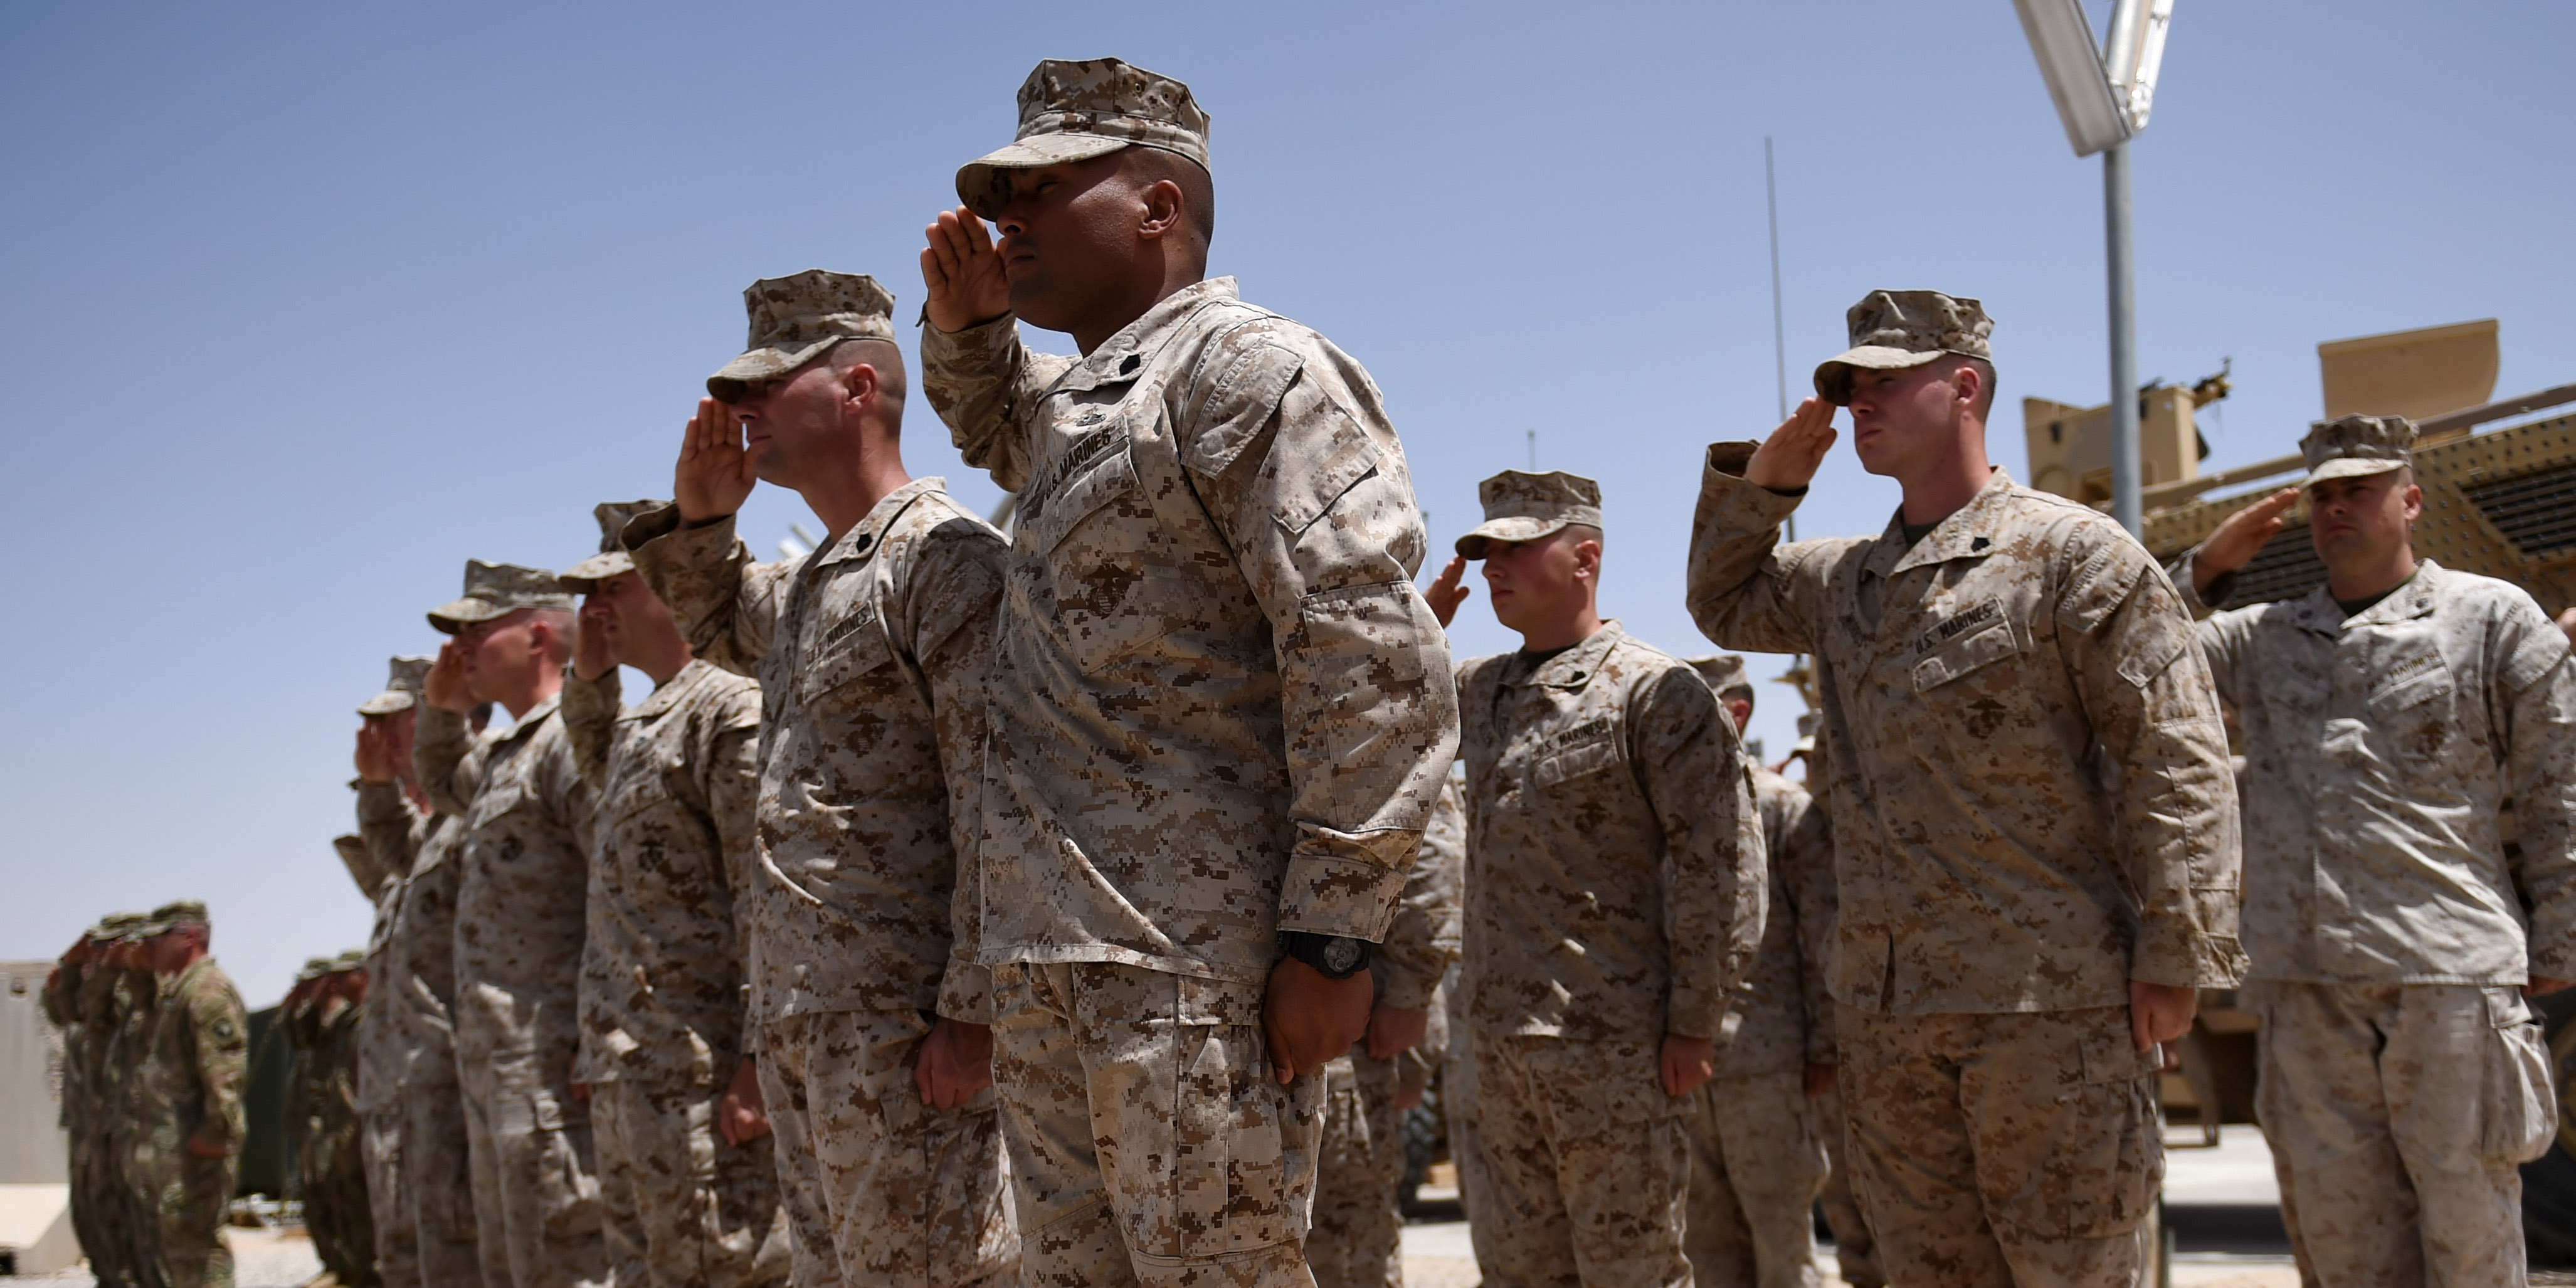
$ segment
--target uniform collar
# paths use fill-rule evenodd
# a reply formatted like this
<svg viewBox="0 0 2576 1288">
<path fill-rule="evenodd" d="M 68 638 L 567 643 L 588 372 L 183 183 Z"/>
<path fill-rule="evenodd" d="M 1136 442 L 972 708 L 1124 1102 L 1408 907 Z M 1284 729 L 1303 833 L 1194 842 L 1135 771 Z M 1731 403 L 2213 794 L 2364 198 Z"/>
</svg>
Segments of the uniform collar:
<svg viewBox="0 0 2576 1288">
<path fill-rule="evenodd" d="M 1862 566 L 1864 572 L 1888 578 L 1914 567 L 1966 558 L 1983 558 L 1998 552 L 2006 525 L 2008 504 L 2015 490 L 2007 471 L 1996 466 L 1983 487 L 1965 506 L 1948 516 L 1909 549 L 1905 543 L 1901 508 L 1894 514 Z"/>
<path fill-rule="evenodd" d="M 1053 385 L 1054 392 L 1076 392 L 1133 380 L 1179 325 L 1207 304 L 1238 299 L 1237 282 L 1230 276 L 1203 279 L 1166 297 L 1069 368 Z"/>
<path fill-rule="evenodd" d="M 877 551 L 885 531 L 913 501 L 926 494 L 945 491 L 944 477 L 933 476 L 913 480 L 884 497 L 855 525 L 813 562 L 816 567 L 869 558 Z"/>
<path fill-rule="evenodd" d="M 2412 579 L 2363 611 L 2346 617 L 2327 585 L 2321 585 L 2297 602 L 2297 623 L 2301 628 L 2331 636 L 2353 627 L 2391 624 L 2430 614 L 2448 574 L 2430 559 L 2422 559 Z"/>
<path fill-rule="evenodd" d="M 508 742 L 518 740 L 535 731 L 544 720 L 555 713 L 560 704 L 561 694 L 559 689 L 557 693 L 546 698 L 513 723 L 510 729 L 499 738 L 498 742 Z"/>
<path fill-rule="evenodd" d="M 1511 682 L 1518 685 L 1580 690 L 1598 672 L 1602 658 L 1625 636 L 1617 619 L 1606 619 L 1598 630 L 1579 643 L 1552 657 L 1531 671 Z"/>
<path fill-rule="evenodd" d="M 657 718 L 678 704 L 706 680 L 717 669 L 703 658 L 694 658 L 669 682 L 658 686 L 645 700 L 621 715 L 621 719 L 643 721 Z"/>
</svg>

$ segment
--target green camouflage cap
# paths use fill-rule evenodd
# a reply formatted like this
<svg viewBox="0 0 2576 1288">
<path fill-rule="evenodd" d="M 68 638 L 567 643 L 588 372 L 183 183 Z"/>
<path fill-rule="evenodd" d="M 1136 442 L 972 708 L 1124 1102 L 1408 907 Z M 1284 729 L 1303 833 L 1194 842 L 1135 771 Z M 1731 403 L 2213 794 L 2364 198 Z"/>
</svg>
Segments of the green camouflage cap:
<svg viewBox="0 0 2576 1288">
<path fill-rule="evenodd" d="M 360 705 L 356 712 L 363 716 L 382 716 L 394 714 L 414 707 L 422 690 L 426 675 L 435 660 L 425 656 L 394 656 L 389 661 L 389 672 L 386 688 Z"/>
<path fill-rule="evenodd" d="M 1872 291 L 1846 312 L 1850 347 L 1817 366 L 1813 379 L 1818 395 L 1833 405 L 1848 405 L 1853 367 L 1886 370 L 1912 368 L 1947 353 L 1991 361 L 1990 338 L 1993 324 L 1978 300 L 1922 290 L 1890 291 Z"/>
<path fill-rule="evenodd" d="M 146 938 L 159 936 L 190 925 L 202 926 L 211 925 L 206 906 L 201 900 L 184 899 L 166 903 L 149 913 L 145 924 L 137 933 Z"/>
<path fill-rule="evenodd" d="M 346 949 L 334 958 L 328 960 L 326 964 L 330 973 L 343 973 L 364 968 L 366 956 L 365 949 Z"/>
<path fill-rule="evenodd" d="M 604 502 L 594 507 L 594 516 L 601 528 L 600 553 L 577 564 L 556 579 L 565 590 L 578 594 L 589 594 L 596 590 L 599 583 L 633 570 L 634 564 L 622 541 L 621 535 L 625 526 L 636 516 L 667 504 L 656 500 Z"/>
<path fill-rule="evenodd" d="M 1506 470 L 1479 483 L 1479 491 L 1485 522 L 1455 542 L 1456 553 L 1474 561 L 1484 559 L 1489 541 L 1521 542 L 1537 539 L 1574 524 L 1603 527 L 1599 487 L 1594 480 L 1559 471 L 1540 473 Z"/>
<path fill-rule="evenodd" d="M 1019 123 L 1014 142 L 962 166 L 955 178 L 960 201 L 977 214 L 990 219 L 1009 193 L 1008 171 L 1081 161 L 1133 146 L 1154 147 L 1183 157 L 1208 170 L 1209 119 L 1184 83 L 1111 58 L 1083 60 L 1042 60 L 1018 91 Z"/>
<path fill-rule="evenodd" d="M 116 912 L 103 917 L 89 935 L 94 942 L 107 943 L 133 936 L 150 922 L 148 916 L 140 912 Z"/>
<path fill-rule="evenodd" d="M 1687 659 L 1688 664 L 1698 672 L 1711 690 L 1721 695 L 1732 689 L 1752 687 L 1744 657 L 1730 653 L 1719 653 Z"/>
<path fill-rule="evenodd" d="M 563 591 L 552 571 L 524 566 L 469 560 L 465 568 L 463 596 L 428 613 L 431 626 L 452 636 L 468 625 L 500 618 L 524 609 L 539 608 L 573 609 L 573 597 Z"/>
<path fill-rule="evenodd" d="M 311 957 L 294 977 L 296 983 L 305 983 L 321 978 L 332 970 L 332 959 L 323 957 Z"/>
<path fill-rule="evenodd" d="M 2369 475 L 2390 471 L 2411 465 L 2411 450 L 2417 439 L 2416 425 L 2404 417 L 2354 414 L 2314 424 L 2301 443 L 2302 455 L 2310 471 L 2300 484 L 2303 489 L 2325 480 Z"/>
<path fill-rule="evenodd" d="M 895 340 L 892 318 L 895 296 L 871 276 L 810 269 L 787 277 L 757 280 L 743 292 L 749 323 L 746 350 L 706 380 L 708 393 L 727 405 L 739 401 L 749 385 L 791 373 L 845 339 Z"/>
</svg>

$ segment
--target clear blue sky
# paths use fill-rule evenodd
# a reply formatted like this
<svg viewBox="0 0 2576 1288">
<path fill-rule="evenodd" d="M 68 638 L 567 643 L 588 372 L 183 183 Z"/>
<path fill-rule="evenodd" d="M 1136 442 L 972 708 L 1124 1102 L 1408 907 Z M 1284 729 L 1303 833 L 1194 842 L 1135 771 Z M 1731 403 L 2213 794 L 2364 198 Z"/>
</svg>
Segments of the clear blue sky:
<svg viewBox="0 0 2576 1288">
<path fill-rule="evenodd" d="M 433 646 L 421 612 L 453 595 L 466 556 L 565 566 L 594 548 L 593 502 L 667 493 L 672 445 L 706 374 L 740 348 L 744 284 L 812 266 L 879 274 L 908 318 L 921 297 L 914 253 L 960 162 L 1010 137 L 1014 89 L 1037 57 L 1117 55 L 1189 81 L 1211 113 L 1221 213 L 1213 270 L 1334 338 L 1379 378 L 1442 547 L 1476 515 L 1476 480 L 1527 458 L 1601 479 L 1609 513 L 1607 607 L 1653 643 L 1696 653 L 1680 582 L 1700 446 L 1776 423 L 1761 140 L 1777 137 L 1791 391 L 1842 341 L 1842 310 L 1871 287 L 1932 287 L 1982 297 L 1998 321 L 1998 459 L 2020 468 L 2019 396 L 2105 400 L 2099 163 L 2071 157 L 2006 0 L 1900 3 L 1830 5 L 720 6 L 6 5 L 0 19 L 0 364 L 11 490 L 0 516 L 12 629 L 0 641 L 0 957 L 50 956 L 100 913 L 193 894 L 212 903 L 219 951 L 256 1005 L 275 999 L 302 958 L 362 943 L 370 916 L 327 844 L 350 825 L 351 708 L 379 686 L 385 656 Z M 2318 408 L 2316 341 L 2403 327 L 2501 317 L 2504 394 L 2574 379 L 2576 120 L 2563 94 L 2576 5 L 2182 1 L 2152 128 L 2135 148 L 2143 376 L 2187 381 L 2236 360 L 2212 468 L 2286 452 Z M 1877 531 L 1896 498 L 1841 450 L 1799 520 L 1806 535 Z M 925 406 L 909 434 L 908 459 L 982 508 L 999 493 L 961 468 Z M 794 497 L 763 490 L 745 524 L 765 544 L 805 515 Z M 1507 645 L 1478 596 L 1461 614 L 1461 655 Z M 1756 734 L 1784 748 L 1795 696 L 1767 685 Z"/>
</svg>

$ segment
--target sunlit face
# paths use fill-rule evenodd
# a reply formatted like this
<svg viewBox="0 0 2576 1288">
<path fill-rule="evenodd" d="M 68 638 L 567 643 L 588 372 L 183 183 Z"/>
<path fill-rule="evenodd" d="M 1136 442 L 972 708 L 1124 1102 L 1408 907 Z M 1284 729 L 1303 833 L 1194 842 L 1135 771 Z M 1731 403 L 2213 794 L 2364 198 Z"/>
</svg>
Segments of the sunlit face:
<svg viewBox="0 0 2576 1288">
<path fill-rule="evenodd" d="M 826 455 L 819 444 L 841 431 L 848 394 L 845 373 L 834 371 L 828 351 L 787 374 L 749 385 L 732 407 L 745 426 L 745 446 L 752 458 L 756 474 L 762 481 L 792 489 L 814 477 Z"/>
<path fill-rule="evenodd" d="M 2384 564 L 2409 543 L 2412 524 L 2421 512 L 2421 488 L 2412 482 L 2410 471 L 2399 469 L 2365 475 L 2323 480 L 2307 487 L 2312 542 L 2319 557 L 2331 570 L 2339 567 L 2370 568 Z"/>
<path fill-rule="evenodd" d="M 1125 173 L 1120 153 L 1085 160 L 1010 172 L 1011 192 L 992 215 L 1013 311 L 1031 324 L 1049 330 L 1072 331 L 1102 300 L 1125 292 L 1139 254 L 1138 226 L 1148 215 L 1143 185 Z"/>
<path fill-rule="evenodd" d="M 458 631 L 459 659 L 469 697 L 478 702 L 498 701 L 508 695 L 525 691 L 533 682 L 543 650 L 537 626 L 529 612 L 523 609 L 496 619 L 468 624 Z"/>
<path fill-rule="evenodd" d="M 1866 470 L 1875 475 L 1905 478 L 1946 455 L 1956 441 L 1961 415 L 1970 408 L 1956 374 L 1965 369 L 1958 363 L 1936 360 L 1897 370 L 1853 369 L 1848 409 L 1853 429 L 1853 446 Z"/>
<path fill-rule="evenodd" d="M 1588 602 L 1589 586 L 1597 576 L 1600 545 L 1586 533 L 1571 527 L 1526 542 L 1487 541 L 1482 567 L 1493 611 L 1502 624 L 1523 634 L 1547 634 L 1579 615 Z"/>
</svg>

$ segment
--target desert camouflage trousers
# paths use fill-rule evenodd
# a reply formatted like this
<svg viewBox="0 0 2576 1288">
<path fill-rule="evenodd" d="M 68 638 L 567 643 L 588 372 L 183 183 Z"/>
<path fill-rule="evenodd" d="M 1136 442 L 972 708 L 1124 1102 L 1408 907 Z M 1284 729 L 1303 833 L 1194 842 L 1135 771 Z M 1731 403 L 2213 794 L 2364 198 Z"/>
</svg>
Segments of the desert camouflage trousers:
<svg viewBox="0 0 2576 1288">
<path fill-rule="evenodd" d="M 536 1054 L 500 1054 L 476 1061 L 461 1043 L 458 1063 L 471 1171 L 471 1191 L 486 1288 L 606 1288 L 610 1281 L 587 1108 L 570 1098 L 568 1053 L 550 1049 Z"/>
<path fill-rule="evenodd" d="M 1468 1218 L 1471 1247 L 1480 1266 L 1499 1264 L 1499 1254 L 1491 1243 L 1491 1222 L 1478 1216 L 1479 1211 L 1491 1211 L 1493 1202 L 1478 1131 L 1477 1084 L 1472 1031 L 1466 1016 L 1468 990 L 1462 985 L 1459 968 L 1453 965 L 1442 987 L 1449 1025 L 1440 1081 L 1441 1106 L 1447 1124 L 1450 1157 L 1457 1176 L 1461 1202 Z"/>
<path fill-rule="evenodd" d="M 782 1205 L 790 1222 L 796 1288 L 958 1288 L 1011 1282 L 1018 1261 L 1001 1137 L 989 1089 L 963 1110 L 941 1110 L 922 1101 L 913 1079 L 915 1054 L 930 1025 L 912 1012 L 824 1012 L 788 1016 L 765 1024 L 758 1071 L 775 1139 Z"/>
<path fill-rule="evenodd" d="M 391 1288 L 415 1284 L 428 1288 L 510 1288 L 510 1280 L 485 1273 L 473 1194 L 467 1120 L 452 1044 L 442 1040 L 409 1053 L 398 1107 L 400 1139 L 395 1147 L 395 1188 L 399 1195 L 399 1220 L 410 1237 L 411 1280 L 394 1279 L 390 1262 L 379 1262 Z M 385 1211 L 377 1210 L 380 1255 L 384 1247 Z"/>
<path fill-rule="evenodd" d="M 791 1254 L 770 1134 L 740 1145 L 725 1145 L 716 1129 L 716 1088 L 657 1085 L 645 1079 L 625 1076 L 592 1085 L 591 1108 L 604 1233 L 616 1283 L 622 1288 L 756 1288 L 788 1282 Z"/>
<path fill-rule="evenodd" d="M 1571 1041 L 1551 1036 L 1478 1036 L 1474 1052 L 1479 1139 L 1488 1194 L 1471 1208 L 1471 1218 L 1480 1229 L 1479 1260 L 1489 1288 L 1688 1288 L 1693 1279 L 1682 1248 L 1691 1162 L 1686 1116 L 1694 1102 L 1665 1095 L 1659 1079 L 1660 1041 Z"/>
<path fill-rule="evenodd" d="M 1874 1240 L 1864 1215 L 1860 1210 L 1850 1182 L 1848 1128 L 1839 1079 L 1832 1088 L 1813 1102 L 1823 1124 L 1828 1145 L 1828 1173 L 1819 1200 L 1834 1240 L 1838 1271 L 1848 1288 L 1885 1288 L 1888 1279 L 1876 1260 Z"/>
<path fill-rule="evenodd" d="M 1217 1288 L 1312 1288 L 1300 1246 L 1307 1235 L 1321 1125 L 1322 1079 L 1309 1074 L 1282 1087 L 1271 1073 L 1261 1021 L 1262 985 L 1184 977 L 1113 963 L 1004 964 L 992 968 L 996 1012 L 994 1070 L 1022 1240 L 1023 1283 L 1035 1288 Z"/>
<path fill-rule="evenodd" d="M 406 1107 L 398 1092 L 387 1096 L 389 1103 L 362 1112 L 360 1141 L 378 1277 L 389 1288 L 423 1288 L 418 1252 L 416 1227 L 401 1176 L 401 1145 Z"/>
<path fill-rule="evenodd" d="M 1824 1127 L 1817 1107 L 1804 1093 L 1802 1069 L 1713 1079 L 1694 1092 L 1695 1110 L 1685 1118 L 1692 1146 L 1685 1245 L 1697 1288 L 1813 1288 L 1820 1283 L 1812 1211 L 1827 1172 Z"/>
<path fill-rule="evenodd" d="M 2318 984 L 2259 981 L 2246 983 L 2239 996 L 2261 1021 L 2257 1115 L 2274 1157 L 2286 1221 L 2304 1282 L 2325 1287 L 2518 1284 L 2526 1277 L 2518 1164 L 2544 1153 L 2557 1127 L 2548 1056 L 2539 1025 L 2515 988 L 2456 985 Z"/>
<path fill-rule="evenodd" d="M 2155 1085 L 2158 1056 L 2134 1049 L 2127 1006 L 2032 1013 L 1895 1015 L 1836 1008 L 1854 1190 L 1869 1218 L 1882 1264 L 1901 1268 L 1904 1285 L 2101 1288 L 2138 1282 L 2146 1265 L 2148 1226 L 2164 1171 Z"/>
<path fill-rule="evenodd" d="M 1405 1169 L 1402 1116 L 1393 1106 L 1404 1056 L 1382 1060 L 1369 1057 L 1364 1042 L 1326 1066 L 1321 1141 L 1311 1223 L 1304 1247 L 1306 1258 L 1319 1288 L 1401 1288 L 1401 1216 L 1395 1199 Z"/>
</svg>

